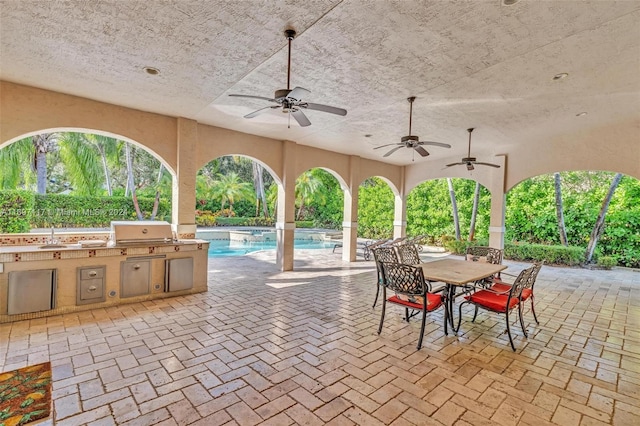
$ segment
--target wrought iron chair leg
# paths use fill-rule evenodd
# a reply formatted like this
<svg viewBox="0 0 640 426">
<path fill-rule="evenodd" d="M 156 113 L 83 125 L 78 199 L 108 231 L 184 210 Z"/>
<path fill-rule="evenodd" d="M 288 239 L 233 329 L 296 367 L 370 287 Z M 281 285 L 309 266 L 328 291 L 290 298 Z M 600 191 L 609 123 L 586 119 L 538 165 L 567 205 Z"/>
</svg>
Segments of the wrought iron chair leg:
<svg viewBox="0 0 640 426">
<path fill-rule="evenodd" d="M 380 288 L 380 284 L 376 284 L 376 294 L 373 306 L 371 307 L 374 308 L 375 308 L 379 296 Z"/>
<path fill-rule="evenodd" d="M 409 311 L 407 307 L 405 307 L 405 319 L 408 323 L 409 321 Z"/>
<path fill-rule="evenodd" d="M 507 331 L 509 339 L 512 349 L 514 352 L 516 351 L 511 334 L 510 330 L 509 317 L 509 311 L 507 308 L 506 313 L 506 323 Z"/>
<path fill-rule="evenodd" d="M 455 333 L 457 333 L 458 332 L 461 325 L 462 317 L 462 307 L 465 303 L 469 303 L 467 302 L 461 302 L 459 306 L 459 317 L 457 326 L 454 325 L 456 319 L 452 318 L 452 328 Z"/>
<path fill-rule="evenodd" d="M 475 322 L 479 310 L 478 306 L 475 306 L 475 310 L 474 315 L 472 321 L 473 322 Z"/>
<path fill-rule="evenodd" d="M 520 323 L 525 338 L 528 338 L 528 334 L 525 327 L 523 317 L 523 306 L 521 302 L 521 300 L 518 305 L 518 311 Z"/>
<path fill-rule="evenodd" d="M 421 349 L 423 338 L 426 320 L 426 311 L 423 311 L 420 334 L 418 343 L 417 348 L 419 350 Z"/>
<path fill-rule="evenodd" d="M 532 293 L 530 297 L 531 305 L 531 310 L 533 314 L 535 320 L 538 325 L 539 323 L 539 322 L 537 318 L 534 306 L 534 297 Z"/>
<path fill-rule="evenodd" d="M 383 325 L 385 313 L 386 303 L 386 293 L 384 289 L 383 290 L 383 297 L 381 313 L 381 318 L 378 331 L 378 335 L 381 333 Z"/>
<path fill-rule="evenodd" d="M 443 306 L 444 308 L 444 331 L 445 335 L 448 335 L 448 322 L 449 320 L 448 315 L 448 310 L 446 304 L 447 300 L 444 301 L 445 305 Z"/>
</svg>

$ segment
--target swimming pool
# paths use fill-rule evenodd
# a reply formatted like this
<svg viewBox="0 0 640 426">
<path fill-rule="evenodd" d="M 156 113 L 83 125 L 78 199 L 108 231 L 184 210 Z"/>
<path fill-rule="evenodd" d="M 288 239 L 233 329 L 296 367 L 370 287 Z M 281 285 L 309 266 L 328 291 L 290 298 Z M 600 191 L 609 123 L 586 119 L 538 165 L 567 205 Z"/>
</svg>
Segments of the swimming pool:
<svg viewBox="0 0 640 426">
<path fill-rule="evenodd" d="M 276 250 L 276 241 L 243 241 L 221 240 L 211 240 L 208 252 L 208 257 L 215 257 L 238 256 L 257 251 L 266 250 Z M 294 240 L 294 249 L 314 249 L 333 248 L 336 242 L 329 242 L 321 240 L 302 239 L 300 240 Z"/>
</svg>

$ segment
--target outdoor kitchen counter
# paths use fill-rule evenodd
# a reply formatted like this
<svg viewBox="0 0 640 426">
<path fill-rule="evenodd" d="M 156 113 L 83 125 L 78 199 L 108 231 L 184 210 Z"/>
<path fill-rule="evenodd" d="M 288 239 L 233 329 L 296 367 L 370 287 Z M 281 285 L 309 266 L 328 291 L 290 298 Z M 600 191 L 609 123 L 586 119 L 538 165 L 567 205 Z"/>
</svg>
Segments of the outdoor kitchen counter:
<svg viewBox="0 0 640 426">
<path fill-rule="evenodd" d="M 144 242 L 117 246 L 97 247 L 81 247 L 79 243 L 63 244 L 64 247 L 48 247 L 42 244 L 24 245 L 0 245 L 0 323 L 36 318 L 84 310 L 207 291 L 207 270 L 209 241 L 204 240 L 190 239 L 164 243 Z M 30 271 L 54 268 L 57 277 L 55 281 L 53 309 L 36 312 L 8 315 L 8 305 L 9 273 L 16 271 Z M 148 294 L 126 297 L 121 297 L 121 268 L 124 262 L 150 261 L 150 282 Z M 104 285 L 105 301 L 78 305 L 77 301 L 79 274 L 80 268 L 104 268 Z M 193 287 L 187 290 L 165 292 L 165 260 L 193 258 Z"/>
</svg>

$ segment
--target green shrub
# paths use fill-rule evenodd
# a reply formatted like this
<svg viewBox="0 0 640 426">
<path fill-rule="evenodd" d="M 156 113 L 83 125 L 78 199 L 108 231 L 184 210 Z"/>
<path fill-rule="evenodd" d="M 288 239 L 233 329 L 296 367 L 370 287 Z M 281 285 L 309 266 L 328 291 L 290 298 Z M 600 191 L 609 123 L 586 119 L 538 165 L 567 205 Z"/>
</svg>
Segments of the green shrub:
<svg viewBox="0 0 640 426">
<path fill-rule="evenodd" d="M 217 216 L 215 223 L 216 226 L 259 226 L 270 227 L 274 225 L 273 219 L 269 218 L 257 217 L 227 217 Z"/>
<path fill-rule="evenodd" d="M 195 213 L 195 221 L 197 226 L 216 226 L 216 219 L 219 217 L 219 213 L 214 213 L 210 211 L 206 211 L 196 210 Z"/>
<path fill-rule="evenodd" d="M 570 246 L 552 245 L 517 243 L 505 243 L 504 258 L 512 260 L 529 262 L 534 261 L 545 261 L 545 263 L 550 264 L 574 266 L 579 265 L 584 261 L 585 249 L 580 247 Z"/>
<path fill-rule="evenodd" d="M 604 269 L 608 270 L 617 265 L 618 262 L 616 258 L 612 256 L 602 256 L 598 258 L 597 265 Z"/>
<path fill-rule="evenodd" d="M 448 251 L 454 254 L 461 255 L 466 254 L 466 249 L 471 246 L 487 246 L 488 244 L 487 240 L 464 241 L 457 241 L 454 237 L 450 236 L 442 236 L 442 246 Z"/>
<path fill-rule="evenodd" d="M 296 228 L 313 228 L 315 224 L 314 221 L 296 221 Z"/>
<path fill-rule="evenodd" d="M 34 214 L 34 195 L 31 191 L 15 190 L 8 190 L 4 191 L 0 191 L 0 232 L 5 233 L 22 233 L 29 232 L 31 227 L 30 223 Z"/>
</svg>

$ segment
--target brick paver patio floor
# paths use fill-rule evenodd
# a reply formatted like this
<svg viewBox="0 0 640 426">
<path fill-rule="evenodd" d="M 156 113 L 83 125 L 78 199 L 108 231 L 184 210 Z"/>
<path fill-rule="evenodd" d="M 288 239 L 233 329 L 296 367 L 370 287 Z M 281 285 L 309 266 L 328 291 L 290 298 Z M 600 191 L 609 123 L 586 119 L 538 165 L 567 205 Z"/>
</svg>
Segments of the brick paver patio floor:
<svg viewBox="0 0 640 426">
<path fill-rule="evenodd" d="M 517 352 L 511 352 L 505 330 L 504 317 L 482 311 L 474 325 L 468 311 L 458 335 L 443 336 L 442 311 L 429 314 L 423 349 L 416 351 L 420 320 L 402 321 L 403 309 L 390 304 L 381 336 L 376 334 L 381 304 L 372 310 L 376 272 L 372 262 L 345 263 L 329 250 L 296 251 L 296 272 L 277 273 L 272 251 L 244 257 L 210 260 L 208 293 L 0 325 L 0 372 L 50 360 L 53 367 L 54 417 L 44 424 L 211 425 L 229 424 L 442 425 L 639 425 L 640 417 L 640 272 L 622 268 L 609 271 L 543 267 L 536 285 L 538 326 L 527 308 L 525 315 L 530 336 L 525 340 L 515 318 L 512 326 Z M 506 262 L 515 273 L 526 264 Z"/>
</svg>

